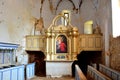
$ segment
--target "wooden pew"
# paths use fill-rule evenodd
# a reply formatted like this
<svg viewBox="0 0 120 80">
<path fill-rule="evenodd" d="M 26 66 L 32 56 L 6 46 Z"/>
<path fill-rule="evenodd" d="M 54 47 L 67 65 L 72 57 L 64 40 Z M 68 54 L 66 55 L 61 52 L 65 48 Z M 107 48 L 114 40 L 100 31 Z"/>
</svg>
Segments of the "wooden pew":
<svg viewBox="0 0 120 80">
<path fill-rule="evenodd" d="M 113 80 L 103 74 L 99 72 L 99 71 L 92 67 L 88 65 L 88 69 L 87 76 L 88 78 L 92 78 L 88 80 Z"/>
<path fill-rule="evenodd" d="M 0 80 L 24 80 L 24 70 L 25 66 L 23 65 L 15 65 L 17 66 L 9 67 L 8 67 L 0 69 Z"/>
<path fill-rule="evenodd" d="M 112 69 L 101 64 L 99 64 L 99 71 L 110 77 L 114 80 L 120 80 L 120 73 Z"/>
<path fill-rule="evenodd" d="M 26 78 L 27 80 L 33 78 L 35 75 L 35 63 L 30 63 L 26 65 Z"/>
<path fill-rule="evenodd" d="M 75 65 L 75 80 L 87 80 L 87 79 L 81 70 L 78 65 Z"/>
</svg>

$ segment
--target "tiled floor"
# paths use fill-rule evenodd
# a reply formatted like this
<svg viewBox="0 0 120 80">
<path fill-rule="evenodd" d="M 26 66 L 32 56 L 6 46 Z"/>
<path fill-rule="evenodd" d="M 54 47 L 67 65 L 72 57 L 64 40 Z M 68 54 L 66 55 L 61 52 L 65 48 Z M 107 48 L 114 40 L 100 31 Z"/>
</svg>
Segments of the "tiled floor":
<svg viewBox="0 0 120 80">
<path fill-rule="evenodd" d="M 70 77 L 59 77 L 61 78 L 53 77 L 55 78 L 47 77 L 35 77 L 29 80 L 76 80 L 74 78 Z"/>
</svg>

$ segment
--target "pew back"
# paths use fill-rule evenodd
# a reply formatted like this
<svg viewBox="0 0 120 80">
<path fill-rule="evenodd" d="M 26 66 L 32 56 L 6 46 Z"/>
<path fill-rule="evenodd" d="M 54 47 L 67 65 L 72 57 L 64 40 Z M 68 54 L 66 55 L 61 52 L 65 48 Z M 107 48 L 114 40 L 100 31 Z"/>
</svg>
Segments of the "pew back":
<svg viewBox="0 0 120 80">
<path fill-rule="evenodd" d="M 110 77 L 114 80 L 120 80 L 120 73 L 112 69 L 101 64 L 99 64 L 99 71 Z"/>
<path fill-rule="evenodd" d="M 75 65 L 75 80 L 87 80 L 87 79 L 81 70 L 78 65 Z"/>
<path fill-rule="evenodd" d="M 26 79 L 30 79 L 34 77 L 35 75 L 35 63 L 30 63 L 26 65 Z"/>
<path fill-rule="evenodd" d="M 113 80 L 108 77 L 104 75 L 94 68 L 88 65 L 88 70 L 87 75 L 95 80 Z"/>
</svg>

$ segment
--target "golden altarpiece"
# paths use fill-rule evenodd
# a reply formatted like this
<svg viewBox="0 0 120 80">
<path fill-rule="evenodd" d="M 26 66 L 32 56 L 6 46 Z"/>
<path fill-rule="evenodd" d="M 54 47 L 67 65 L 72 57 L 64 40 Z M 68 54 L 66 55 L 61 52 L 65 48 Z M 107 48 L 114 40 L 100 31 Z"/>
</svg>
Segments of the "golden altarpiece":
<svg viewBox="0 0 120 80">
<path fill-rule="evenodd" d="M 59 15 L 55 17 L 52 23 L 48 29 L 47 28 L 46 35 L 46 53 L 45 51 L 47 59 L 48 60 L 74 60 L 75 57 L 79 51 L 78 50 L 78 34 L 79 36 L 78 30 L 77 28 L 70 25 L 71 24 L 66 25 L 68 26 L 60 25 L 57 26 L 56 22 L 58 22 L 56 21 L 62 17 L 65 18 L 64 16 L 60 15 Z"/>
<path fill-rule="evenodd" d="M 78 32 L 78 28 L 71 25 L 69 19 L 66 19 L 66 17 L 64 15 L 60 14 L 61 15 L 58 15 L 53 19 L 52 23 L 47 29 L 45 32 L 45 35 L 27 35 L 26 38 L 26 50 L 33 51 L 40 51 L 44 52 L 46 56 L 46 60 L 48 60 L 55 61 L 53 60 L 60 61 L 65 61 L 69 60 L 67 61 L 72 61 L 76 59 L 76 55 L 82 51 L 101 51 L 102 49 L 102 38 L 101 34 L 81 34 Z M 62 18 L 60 17 L 64 18 L 67 22 L 67 23 L 66 27 L 65 25 L 59 25 L 58 26 L 57 21 Z"/>
<path fill-rule="evenodd" d="M 102 36 L 99 34 L 81 34 L 78 32 L 78 28 L 71 25 L 69 19 L 63 14 L 59 14 L 61 15 L 57 15 L 53 20 L 51 25 L 45 31 L 45 35 L 27 35 L 26 38 L 26 50 L 29 51 L 40 51 L 44 52 L 44 53 L 46 57 L 45 62 L 46 60 L 46 75 L 49 76 L 56 76 L 54 77 L 60 76 L 58 77 L 65 75 L 71 75 L 71 66 L 73 61 L 76 60 L 76 56 L 82 51 L 101 51 L 102 49 Z M 66 25 L 58 25 L 58 23 L 61 18 L 62 18 L 66 21 Z"/>
<path fill-rule="evenodd" d="M 66 19 L 65 16 L 61 15 L 56 16 L 53 20 L 52 23 L 45 32 L 45 35 L 27 35 L 26 38 L 26 50 L 34 51 L 38 51 L 39 50 L 44 52 L 46 56 L 46 60 L 59 60 L 57 61 L 66 60 L 64 61 L 70 60 L 70 61 L 75 59 L 76 55 L 79 53 L 79 49 L 77 48 L 79 48 L 78 41 L 79 35 L 77 27 L 73 27 L 68 21 L 70 21 Z M 60 18 L 61 20 L 61 17 L 65 19 L 67 22 L 67 26 L 63 25 L 57 25 L 57 22 Z"/>
</svg>

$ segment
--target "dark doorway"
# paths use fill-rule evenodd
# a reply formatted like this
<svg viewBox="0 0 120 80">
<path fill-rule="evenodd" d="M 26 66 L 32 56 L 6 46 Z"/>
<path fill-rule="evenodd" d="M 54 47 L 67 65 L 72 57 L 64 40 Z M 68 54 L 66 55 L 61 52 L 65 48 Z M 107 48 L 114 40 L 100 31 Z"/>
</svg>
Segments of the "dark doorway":
<svg viewBox="0 0 120 80">
<path fill-rule="evenodd" d="M 45 60 L 45 56 L 43 52 L 39 51 L 27 51 L 27 52 L 29 56 L 29 63 L 35 62 L 35 75 L 38 76 L 46 76 L 46 72 L 45 69 L 46 71 L 45 67 L 46 69 L 44 58 Z"/>
<path fill-rule="evenodd" d="M 100 54 L 103 52 L 99 51 L 83 51 L 77 55 L 77 60 L 73 62 L 72 67 L 72 75 L 74 78 L 75 74 L 75 64 L 77 64 L 85 75 L 87 75 L 87 66 L 90 65 L 92 64 L 90 63 L 96 63 L 98 65 L 100 62 L 101 64 L 101 59 L 102 55 Z"/>
</svg>

